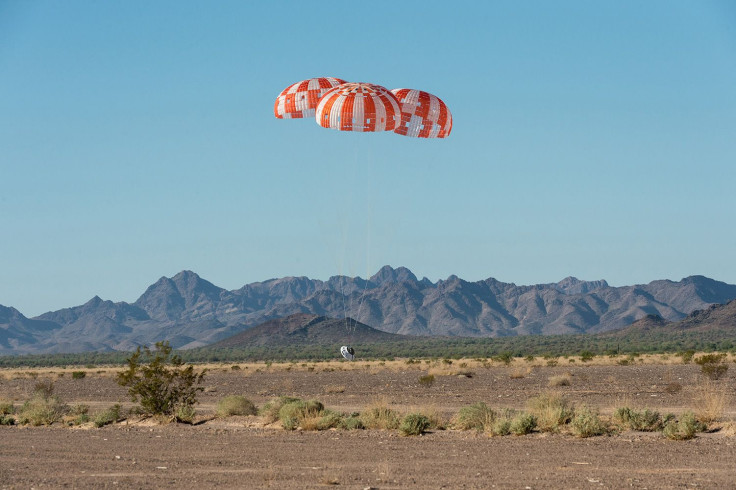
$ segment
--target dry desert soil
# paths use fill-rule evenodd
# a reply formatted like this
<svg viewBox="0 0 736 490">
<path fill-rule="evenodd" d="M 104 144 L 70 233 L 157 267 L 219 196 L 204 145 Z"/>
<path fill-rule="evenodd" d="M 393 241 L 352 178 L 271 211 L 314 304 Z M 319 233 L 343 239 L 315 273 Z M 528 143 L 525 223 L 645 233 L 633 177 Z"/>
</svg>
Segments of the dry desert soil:
<svg viewBox="0 0 736 490">
<path fill-rule="evenodd" d="M 548 389 L 551 376 L 569 375 L 570 385 L 553 388 L 574 404 L 594 407 L 604 418 L 623 405 L 679 414 L 688 409 L 701 410 L 704 380 L 699 366 L 646 357 L 633 365 L 569 363 L 562 359 L 556 368 L 517 359 L 511 366 L 467 360 L 448 365 L 439 362 L 408 364 L 404 361 L 337 363 L 249 364 L 209 366 L 196 425 L 163 424 L 133 418 L 107 427 L 0 427 L 0 488 L 361 488 L 736 488 L 736 440 L 733 421 L 736 417 L 736 365 L 713 386 L 728 398 L 720 421 L 710 426 L 715 429 L 688 441 L 670 441 L 658 432 L 627 431 L 581 439 L 567 432 L 498 437 L 472 431 L 437 430 L 413 437 L 402 437 L 397 430 L 368 430 L 286 431 L 258 416 L 214 418 L 215 405 L 224 395 L 243 394 L 259 406 L 280 394 L 321 401 L 330 409 L 348 412 L 360 411 L 377 399 L 400 412 L 430 408 L 449 420 L 462 407 L 481 400 L 494 408 L 523 409 L 531 398 Z M 38 380 L 53 380 L 55 393 L 67 404 L 90 404 L 92 414 L 117 402 L 132 407 L 125 389 L 115 383 L 115 367 L 20 370 L 0 370 L 0 398 L 20 404 L 30 396 Z M 436 381 L 430 388 L 419 385 L 418 377 L 432 372 Z M 72 380 L 71 370 L 86 370 L 87 377 Z"/>
</svg>

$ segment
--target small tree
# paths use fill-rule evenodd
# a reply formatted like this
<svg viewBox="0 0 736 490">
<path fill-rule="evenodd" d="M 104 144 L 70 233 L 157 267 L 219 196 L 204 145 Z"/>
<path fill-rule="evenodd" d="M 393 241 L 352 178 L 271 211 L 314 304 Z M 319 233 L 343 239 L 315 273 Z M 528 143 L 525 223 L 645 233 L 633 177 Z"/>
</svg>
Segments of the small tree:
<svg viewBox="0 0 736 490">
<path fill-rule="evenodd" d="M 166 342 L 156 342 L 154 351 L 147 347 L 138 347 L 134 354 L 127 360 L 128 366 L 126 370 L 118 374 L 118 384 L 127 387 L 133 401 L 139 401 L 144 412 L 154 415 L 161 415 L 170 417 L 175 419 L 178 411 L 182 409 L 191 409 L 197 402 L 197 393 L 204 390 L 200 385 L 207 370 L 196 373 L 191 365 L 184 367 L 184 363 L 179 355 L 172 355 L 172 347 Z"/>
</svg>

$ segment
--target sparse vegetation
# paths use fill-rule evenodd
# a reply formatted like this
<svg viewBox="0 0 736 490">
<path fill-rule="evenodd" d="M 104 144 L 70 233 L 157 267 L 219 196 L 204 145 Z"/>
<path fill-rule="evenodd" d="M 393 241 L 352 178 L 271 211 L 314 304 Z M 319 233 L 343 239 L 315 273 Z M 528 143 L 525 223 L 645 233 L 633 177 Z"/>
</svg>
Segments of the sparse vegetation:
<svg viewBox="0 0 736 490">
<path fill-rule="evenodd" d="M 462 430 L 473 430 L 482 431 L 487 428 L 491 428 L 496 416 L 495 412 L 483 402 L 478 402 L 468 406 L 462 407 L 453 419 L 452 424 L 454 428 Z"/>
<path fill-rule="evenodd" d="M 546 392 L 532 398 L 528 402 L 528 408 L 530 413 L 536 416 L 537 420 L 538 429 L 543 432 L 555 432 L 562 426 L 570 422 L 573 414 L 572 408 L 564 398 L 560 394 L 553 392 Z"/>
<path fill-rule="evenodd" d="M 725 362 L 726 354 L 721 353 L 719 354 L 706 354 L 695 358 L 695 363 L 701 366 L 701 373 L 712 380 L 718 380 L 727 372 L 728 366 Z"/>
<path fill-rule="evenodd" d="M 571 376 L 568 374 L 559 375 L 551 376 L 548 380 L 548 387 L 555 387 L 570 386 L 571 382 Z"/>
<path fill-rule="evenodd" d="M 196 373 L 191 365 L 185 367 L 181 357 L 172 353 L 172 349 L 168 342 L 157 342 L 153 351 L 146 346 L 142 351 L 140 346 L 128 360 L 128 365 L 127 369 L 118 374 L 118 383 L 122 386 L 127 387 L 132 400 L 140 403 L 143 410 L 152 415 L 168 417 L 172 420 L 181 419 L 180 415 L 186 414 L 197 402 L 197 394 L 204 389 L 201 385 L 206 370 Z"/>
<path fill-rule="evenodd" d="M 435 380 L 435 376 L 432 374 L 428 374 L 419 377 L 418 381 L 420 385 L 426 388 L 429 388 L 434 384 Z"/>
<path fill-rule="evenodd" d="M 698 420 L 705 423 L 710 423 L 719 421 L 723 418 L 723 414 L 729 402 L 729 396 L 725 389 L 713 381 L 708 381 L 695 388 L 695 415 Z"/>
<path fill-rule="evenodd" d="M 601 420 L 597 412 L 592 410 L 587 406 L 582 406 L 576 410 L 574 415 L 570 423 L 570 426 L 574 434 L 578 437 L 584 438 L 601 435 L 606 433 L 606 426 Z"/>
<path fill-rule="evenodd" d="M 663 433 L 668 439 L 675 440 L 688 440 L 693 438 L 697 432 L 706 430 L 706 426 L 697 420 L 693 412 L 687 411 L 680 416 L 679 418 L 670 420 L 664 427 Z"/>
<path fill-rule="evenodd" d="M 216 408 L 216 415 L 219 417 L 255 415 L 259 412 L 256 407 L 250 400 L 243 396 L 239 395 L 231 395 L 225 397 L 218 402 Z"/>
<path fill-rule="evenodd" d="M 537 426 L 537 418 L 532 414 L 524 412 L 520 412 L 514 416 L 509 425 L 510 432 L 517 436 L 531 433 Z"/>
<path fill-rule="evenodd" d="M 84 371 L 73 371 L 72 374 L 72 379 L 78 380 L 76 379 L 82 379 L 86 377 L 86 372 Z"/>
<path fill-rule="evenodd" d="M 387 402 L 380 400 L 373 403 L 364 410 L 361 414 L 361 420 L 365 428 L 370 429 L 396 429 L 400 423 L 400 417 L 393 409 L 389 408 Z"/>
<path fill-rule="evenodd" d="M 25 402 L 20 409 L 16 421 L 20 424 L 28 424 L 36 426 L 45 425 L 50 425 L 61 420 L 63 416 L 68 410 L 68 406 L 61 402 L 59 398 L 53 394 L 53 384 L 42 382 L 36 384 L 36 388 L 31 399 Z"/>
<path fill-rule="evenodd" d="M 400 433 L 405 436 L 421 435 L 423 433 L 430 427 L 430 420 L 425 415 L 417 413 L 409 413 L 401 421 L 399 428 Z"/>
<path fill-rule="evenodd" d="M 613 420 L 619 424 L 624 428 L 639 431 L 646 431 L 650 432 L 662 430 L 665 421 L 659 412 L 647 409 L 639 411 L 626 407 L 621 407 L 614 410 Z"/>
<path fill-rule="evenodd" d="M 94 425 L 98 428 L 111 424 L 116 423 L 121 417 L 120 413 L 121 409 L 121 404 L 116 404 L 111 407 L 99 413 L 94 417 L 93 421 Z"/>
</svg>

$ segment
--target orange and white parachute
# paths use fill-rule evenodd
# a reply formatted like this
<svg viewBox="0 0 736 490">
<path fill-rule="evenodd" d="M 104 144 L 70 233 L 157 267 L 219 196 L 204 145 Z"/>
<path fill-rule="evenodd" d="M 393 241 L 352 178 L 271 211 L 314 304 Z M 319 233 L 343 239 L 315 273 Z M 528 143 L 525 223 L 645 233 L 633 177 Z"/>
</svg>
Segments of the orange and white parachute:
<svg viewBox="0 0 736 490">
<path fill-rule="evenodd" d="M 345 83 L 334 88 L 325 93 L 318 104 L 315 116 L 317 123 L 323 127 L 345 131 L 368 132 L 393 130 L 399 122 L 400 111 L 399 102 L 392 93 L 382 86 L 366 83 Z"/>
<path fill-rule="evenodd" d="M 365 132 L 390 131 L 406 136 L 424 138 L 444 138 L 450 135 L 453 123 L 451 114 L 445 103 L 439 98 L 427 92 L 411 89 L 394 89 L 390 91 L 383 86 L 367 83 L 349 83 L 335 77 L 321 77 L 301 81 L 291 85 L 282 91 L 277 98 L 274 107 L 275 117 L 281 119 L 304 118 L 314 117 L 320 126 L 343 131 Z"/>
<path fill-rule="evenodd" d="M 452 115 L 444 102 L 440 98 L 423 91 L 403 88 L 390 90 L 400 102 L 401 112 L 401 120 L 393 132 L 406 136 L 424 138 L 443 138 L 449 135 L 452 129 Z"/>
<path fill-rule="evenodd" d="M 329 90 L 346 82 L 345 81 L 334 77 L 319 77 L 305 80 L 292 84 L 281 92 L 277 98 L 274 107 L 274 111 L 275 117 L 281 119 L 304 118 L 314 117 L 317 105 L 321 97 Z"/>
</svg>

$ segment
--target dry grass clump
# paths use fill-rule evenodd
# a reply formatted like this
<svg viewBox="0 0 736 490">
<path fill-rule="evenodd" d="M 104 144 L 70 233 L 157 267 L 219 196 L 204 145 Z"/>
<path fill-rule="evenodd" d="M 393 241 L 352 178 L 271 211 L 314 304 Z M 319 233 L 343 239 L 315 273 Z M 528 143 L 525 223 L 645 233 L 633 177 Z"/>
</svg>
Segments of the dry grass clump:
<svg viewBox="0 0 736 490">
<path fill-rule="evenodd" d="M 430 424 L 428 428 L 430 430 L 443 430 L 447 428 L 448 424 L 448 419 L 434 406 L 423 406 L 421 407 L 413 407 L 408 410 L 408 413 L 416 413 L 424 416 L 428 419 Z"/>
<path fill-rule="evenodd" d="M 606 434 L 607 430 L 607 427 L 600 418 L 597 412 L 586 406 L 582 406 L 581 408 L 577 409 L 570 423 L 571 430 L 578 437 L 584 438 Z"/>
<path fill-rule="evenodd" d="M 570 422 L 573 415 L 573 411 L 572 407 L 560 394 L 553 392 L 544 392 L 528 401 L 528 411 L 537 418 L 537 429 L 543 432 L 555 432 L 562 426 Z"/>
<path fill-rule="evenodd" d="M 532 372 L 532 368 L 528 366 L 524 368 L 517 368 L 513 369 L 510 371 L 509 376 L 511 379 L 522 379 L 524 378 Z"/>
<path fill-rule="evenodd" d="M 554 387 L 571 386 L 571 376 L 568 374 L 564 374 L 560 375 L 551 376 L 548 380 L 548 387 Z"/>
<path fill-rule="evenodd" d="M 399 428 L 400 418 L 396 411 L 388 407 L 387 400 L 379 399 L 370 404 L 360 415 L 360 419 L 365 428 L 370 429 L 382 429 L 386 430 Z"/>
<path fill-rule="evenodd" d="M 239 395 L 229 395 L 220 400 L 217 404 L 216 409 L 216 417 L 239 416 L 256 415 L 258 411 L 255 405 L 250 400 L 243 396 Z"/>
<path fill-rule="evenodd" d="M 520 412 L 514 416 L 509 426 L 510 432 L 517 436 L 521 435 L 525 435 L 530 433 L 537 428 L 537 418 L 532 414 L 524 412 Z"/>
<path fill-rule="evenodd" d="M 337 394 L 345 392 L 347 386 L 343 385 L 328 385 L 324 387 L 324 393 L 327 394 Z"/>
<path fill-rule="evenodd" d="M 729 397 L 725 390 L 716 383 L 712 381 L 708 381 L 695 388 L 695 414 L 698 420 L 705 423 L 711 423 L 721 420 L 724 412 L 729 403 Z"/>
<path fill-rule="evenodd" d="M 462 407 L 452 420 L 453 427 L 460 430 L 470 430 L 474 429 L 478 431 L 482 431 L 491 428 L 496 417 L 496 412 L 489 407 L 483 402 L 478 402 L 468 406 Z"/>
<path fill-rule="evenodd" d="M 274 399 L 268 402 L 261 408 L 260 413 L 263 417 L 266 423 L 273 423 L 279 420 L 279 413 L 282 407 L 286 404 L 294 401 L 298 401 L 301 399 L 293 397 L 284 396 Z"/>
<path fill-rule="evenodd" d="M 632 409 L 627 406 L 615 409 L 613 416 L 613 420 L 624 428 L 639 431 L 654 432 L 662 429 L 666 423 L 670 420 L 669 416 L 663 419 L 659 412 L 647 409 L 640 410 L 640 411 Z"/>
</svg>

